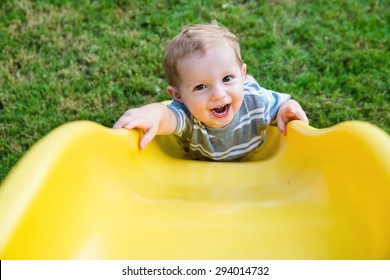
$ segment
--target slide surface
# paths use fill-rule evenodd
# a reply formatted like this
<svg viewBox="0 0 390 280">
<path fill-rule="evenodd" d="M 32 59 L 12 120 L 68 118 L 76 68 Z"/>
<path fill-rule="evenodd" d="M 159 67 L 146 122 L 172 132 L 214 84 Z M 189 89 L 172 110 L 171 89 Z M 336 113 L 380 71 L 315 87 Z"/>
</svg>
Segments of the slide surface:
<svg viewBox="0 0 390 280">
<path fill-rule="evenodd" d="M 390 259 L 390 136 L 373 125 L 361 122 L 346 122 L 327 129 L 315 129 L 298 121 L 289 123 L 286 137 L 282 136 L 272 126 L 267 132 L 267 138 L 263 148 L 252 160 L 244 162 L 205 162 L 186 159 L 172 137 L 157 137 L 143 152 L 138 149 L 138 131 L 114 130 L 91 122 L 81 121 L 64 125 L 54 130 L 32 147 L 7 177 L 0 189 L 0 259 L 224 259 Z"/>
</svg>

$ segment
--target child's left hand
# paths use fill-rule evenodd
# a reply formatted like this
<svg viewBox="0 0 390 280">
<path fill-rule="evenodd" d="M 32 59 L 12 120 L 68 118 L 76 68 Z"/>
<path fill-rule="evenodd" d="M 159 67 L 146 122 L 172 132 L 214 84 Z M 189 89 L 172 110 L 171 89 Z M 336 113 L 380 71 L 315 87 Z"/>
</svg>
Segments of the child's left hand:
<svg viewBox="0 0 390 280">
<path fill-rule="evenodd" d="M 299 103 L 294 100 L 290 99 L 282 103 L 282 104 L 279 109 L 276 120 L 277 120 L 277 125 L 280 132 L 284 135 L 286 135 L 286 124 L 291 121 L 294 120 L 300 120 L 308 124 L 309 122 L 305 112 L 303 110 Z"/>
</svg>

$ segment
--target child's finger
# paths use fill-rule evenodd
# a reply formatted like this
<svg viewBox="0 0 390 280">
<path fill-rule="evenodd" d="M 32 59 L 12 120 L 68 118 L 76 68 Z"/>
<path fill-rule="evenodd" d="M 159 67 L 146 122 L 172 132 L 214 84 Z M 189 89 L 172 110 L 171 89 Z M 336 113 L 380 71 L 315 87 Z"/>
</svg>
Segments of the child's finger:
<svg viewBox="0 0 390 280">
<path fill-rule="evenodd" d="M 284 116 L 280 115 L 278 116 L 277 117 L 277 126 L 279 131 L 284 135 L 286 135 L 286 122 L 288 121 L 285 121 Z"/>
<path fill-rule="evenodd" d="M 302 121 L 308 124 L 309 124 L 309 121 L 306 114 L 303 110 L 300 110 L 297 114 L 297 119 Z"/>
<path fill-rule="evenodd" d="M 152 141 L 155 136 L 157 132 L 157 127 L 152 127 L 145 131 L 144 130 L 144 134 L 140 142 L 140 147 L 141 149 L 145 149 L 146 146 Z"/>
<path fill-rule="evenodd" d="M 305 112 L 301 109 L 296 109 L 292 107 L 288 107 L 286 111 L 286 114 L 284 119 L 286 123 L 293 120 L 299 120 L 303 121 L 307 123 L 309 122 Z"/>
<path fill-rule="evenodd" d="M 287 105 L 283 110 L 281 115 L 284 121 L 285 122 L 287 123 L 288 121 L 295 120 L 297 117 L 297 108 L 294 107 L 296 106 L 291 105 Z"/>
<path fill-rule="evenodd" d="M 281 134 L 286 135 L 286 126 L 284 122 L 280 122 L 279 124 L 278 122 L 278 126 L 277 124 L 279 130 Z"/>
<path fill-rule="evenodd" d="M 115 129 L 124 128 L 125 126 L 125 122 L 123 120 L 119 120 L 114 124 L 113 128 Z"/>
<path fill-rule="evenodd" d="M 131 129 L 135 127 L 137 125 L 132 124 L 137 117 L 137 113 L 136 115 L 137 109 L 130 109 L 125 112 L 114 125 L 113 128 L 122 128 Z"/>
<path fill-rule="evenodd" d="M 137 126 L 133 119 L 130 119 L 126 117 L 122 117 L 114 124 L 113 128 L 124 128 L 129 130 Z"/>
<path fill-rule="evenodd" d="M 128 116 L 124 114 L 124 115 L 121 116 L 118 121 L 114 124 L 113 128 L 127 128 L 126 126 L 128 125 L 131 120 L 132 119 Z"/>
</svg>

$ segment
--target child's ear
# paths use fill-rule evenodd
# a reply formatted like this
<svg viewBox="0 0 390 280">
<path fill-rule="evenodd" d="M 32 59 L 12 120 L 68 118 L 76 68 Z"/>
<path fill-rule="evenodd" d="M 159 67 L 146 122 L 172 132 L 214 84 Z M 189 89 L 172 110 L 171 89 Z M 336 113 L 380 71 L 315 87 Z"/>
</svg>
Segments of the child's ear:
<svg viewBox="0 0 390 280">
<path fill-rule="evenodd" d="M 243 62 L 242 69 L 242 76 L 245 78 L 247 70 L 247 65 L 244 63 Z"/>
<path fill-rule="evenodd" d="M 182 101 L 179 91 L 174 87 L 169 85 L 167 88 L 167 92 L 172 99 L 179 102 L 183 102 Z"/>
</svg>

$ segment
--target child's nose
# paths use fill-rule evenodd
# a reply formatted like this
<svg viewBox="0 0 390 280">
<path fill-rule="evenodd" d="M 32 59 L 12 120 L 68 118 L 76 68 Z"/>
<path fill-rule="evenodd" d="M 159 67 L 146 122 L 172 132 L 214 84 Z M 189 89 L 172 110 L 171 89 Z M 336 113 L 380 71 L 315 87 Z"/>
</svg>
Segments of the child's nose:
<svg viewBox="0 0 390 280">
<path fill-rule="evenodd" d="M 225 90 L 221 87 L 220 86 L 216 86 L 212 91 L 211 98 L 212 101 L 216 101 L 221 100 L 225 98 L 226 94 Z"/>
</svg>

